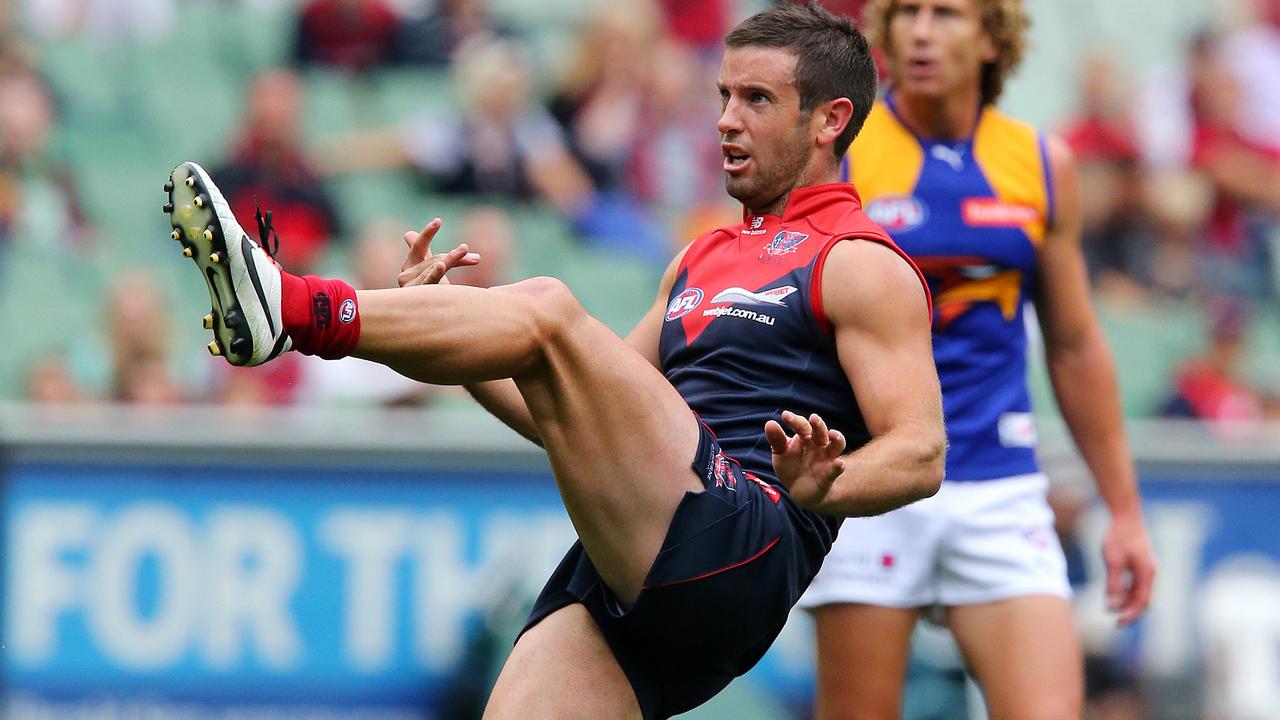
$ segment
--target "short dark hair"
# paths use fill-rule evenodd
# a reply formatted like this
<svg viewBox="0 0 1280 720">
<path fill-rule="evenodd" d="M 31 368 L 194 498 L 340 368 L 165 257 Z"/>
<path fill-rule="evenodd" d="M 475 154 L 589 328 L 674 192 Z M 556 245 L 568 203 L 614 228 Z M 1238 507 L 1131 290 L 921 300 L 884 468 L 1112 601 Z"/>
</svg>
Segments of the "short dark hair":
<svg viewBox="0 0 1280 720">
<path fill-rule="evenodd" d="M 743 21 L 725 37 L 725 46 L 731 48 L 757 46 L 788 49 L 796 56 L 795 83 L 800 96 L 801 111 L 811 112 L 818 104 L 843 97 L 849 99 L 853 106 L 853 114 L 848 125 L 838 138 L 833 148 L 837 158 L 843 156 L 864 122 L 875 100 L 877 89 L 877 72 L 868 41 L 850 19 L 833 14 L 811 0 L 805 3 L 782 3 L 752 16 Z"/>
</svg>

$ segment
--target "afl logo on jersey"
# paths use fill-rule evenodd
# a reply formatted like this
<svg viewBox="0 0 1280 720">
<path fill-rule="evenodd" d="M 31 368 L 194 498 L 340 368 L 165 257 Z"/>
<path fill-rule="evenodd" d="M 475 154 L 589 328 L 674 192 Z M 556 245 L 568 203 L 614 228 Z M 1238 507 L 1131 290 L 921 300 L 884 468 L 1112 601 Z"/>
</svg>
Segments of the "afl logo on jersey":
<svg viewBox="0 0 1280 720">
<path fill-rule="evenodd" d="M 873 221 L 889 232 L 904 232 L 912 230 L 926 222 L 928 215 L 927 206 L 915 196 L 898 195 L 877 198 L 866 205 L 866 213 Z"/>
<path fill-rule="evenodd" d="M 666 321 L 674 321 L 694 310 L 703 301 L 704 293 L 700 288 L 688 288 L 670 301 L 665 317 Z"/>
</svg>

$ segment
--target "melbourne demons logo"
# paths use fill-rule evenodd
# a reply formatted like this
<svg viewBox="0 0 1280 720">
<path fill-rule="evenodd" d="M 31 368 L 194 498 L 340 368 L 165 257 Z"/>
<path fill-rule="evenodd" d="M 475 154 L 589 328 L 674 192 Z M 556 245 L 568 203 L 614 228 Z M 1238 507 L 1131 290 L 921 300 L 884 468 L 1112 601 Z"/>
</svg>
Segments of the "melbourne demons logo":
<svg viewBox="0 0 1280 720">
<path fill-rule="evenodd" d="M 725 487 L 732 491 L 736 491 L 736 477 L 729 463 L 737 463 L 718 449 L 711 461 L 710 467 L 709 480 L 714 481 L 715 487 Z"/>
<path fill-rule="evenodd" d="M 784 230 L 778 232 L 760 254 L 758 260 L 766 262 L 796 252 L 797 247 L 809 237 L 807 234 Z"/>
<path fill-rule="evenodd" d="M 680 318 L 692 311 L 702 302 L 704 295 L 703 290 L 696 288 L 688 288 L 671 300 L 666 312 L 665 319 L 669 322 Z"/>
</svg>

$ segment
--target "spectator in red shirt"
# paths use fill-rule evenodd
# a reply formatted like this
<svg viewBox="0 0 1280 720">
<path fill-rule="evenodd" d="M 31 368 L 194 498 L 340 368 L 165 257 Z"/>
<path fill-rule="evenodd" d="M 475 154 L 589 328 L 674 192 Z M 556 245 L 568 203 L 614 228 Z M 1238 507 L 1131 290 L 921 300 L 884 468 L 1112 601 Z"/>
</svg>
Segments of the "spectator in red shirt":
<svg viewBox="0 0 1280 720">
<path fill-rule="evenodd" d="M 1160 411 L 1167 418 L 1191 418 L 1210 421 L 1261 421 L 1267 398 L 1240 374 L 1240 360 L 1244 354 L 1244 332 L 1248 322 L 1248 305 L 1235 297 L 1220 297 L 1210 304 L 1210 346 L 1206 352 L 1185 362 L 1174 379 L 1174 391 Z"/>
<path fill-rule="evenodd" d="M 1067 122 L 1062 136 L 1076 155 L 1081 182 L 1081 199 L 1083 222 L 1082 243 L 1091 278 L 1100 291 L 1110 294 L 1130 292 L 1140 294 L 1155 250 L 1153 232 L 1146 217 L 1144 186 L 1136 140 L 1130 120 L 1130 111 L 1109 57 L 1099 55 L 1088 59 L 1082 75 L 1077 114 Z"/>
<path fill-rule="evenodd" d="M 339 232 L 339 222 L 334 205 L 315 166 L 303 149 L 298 119 L 302 107 L 301 85 L 291 71 L 275 70 L 261 74 L 250 85 L 246 110 L 239 137 L 235 141 L 229 162 L 217 171 L 223 191 L 233 211 L 244 227 L 254 229 L 255 201 L 264 211 L 273 210 L 272 223 L 285 242 L 280 245 L 281 262 L 293 267 L 310 268 Z"/>
<path fill-rule="evenodd" d="M 1221 297 L 1214 301 L 1210 306 L 1211 342 L 1207 352 L 1185 362 L 1175 377 L 1172 396 L 1164 403 L 1161 414 L 1166 417 L 1183 417 L 1215 422 L 1234 421 L 1257 421 L 1262 419 L 1265 397 L 1241 376 L 1239 365 L 1245 347 L 1244 338 L 1248 317 L 1247 305 L 1238 298 Z"/>
<path fill-rule="evenodd" d="M 1202 252 L 1206 276 L 1215 290 L 1255 297 L 1271 294 L 1272 279 L 1269 274 L 1268 237 L 1275 227 L 1276 216 L 1280 211 L 1280 152 L 1263 147 L 1246 139 L 1240 132 L 1240 102 L 1246 90 L 1236 76 L 1214 58 L 1211 47 L 1196 54 L 1192 72 L 1191 103 L 1194 126 L 1191 163 L 1212 184 L 1216 200 L 1209 220 Z"/>
<path fill-rule="evenodd" d="M 294 58 L 299 66 L 325 66 L 360 72 L 391 61 L 399 19 L 393 10 L 381 0 L 310 0 L 299 9 Z"/>
<path fill-rule="evenodd" d="M 727 3 L 723 0 L 660 0 L 660 4 L 666 19 L 667 28 L 673 38 L 680 43 L 701 50 L 714 49 L 718 51 L 721 41 L 729 29 Z"/>
</svg>

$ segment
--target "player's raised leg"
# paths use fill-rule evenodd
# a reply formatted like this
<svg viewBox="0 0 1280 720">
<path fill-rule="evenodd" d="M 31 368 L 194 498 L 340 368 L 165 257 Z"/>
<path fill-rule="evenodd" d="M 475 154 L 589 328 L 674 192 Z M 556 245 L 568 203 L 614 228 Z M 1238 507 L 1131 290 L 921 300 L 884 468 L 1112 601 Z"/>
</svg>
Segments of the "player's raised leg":
<svg viewBox="0 0 1280 720">
<path fill-rule="evenodd" d="M 363 327 L 354 354 L 389 366 L 423 382 L 465 384 L 511 376 L 522 395 L 546 449 L 566 508 L 590 559 L 612 590 L 625 602 L 634 599 L 662 543 L 676 507 L 686 491 L 702 491 L 701 481 L 691 468 L 698 443 L 696 418 L 674 388 L 653 366 L 584 309 L 560 281 L 547 277 L 486 290 L 460 286 L 427 286 L 358 293 Z"/>
<path fill-rule="evenodd" d="M 817 646 L 817 705 L 814 716 L 820 720 L 896 720 L 901 714 L 903 690 L 909 658 L 910 639 L 918 614 L 916 610 L 859 604 L 841 603 L 813 608 Z"/>
<path fill-rule="evenodd" d="M 1081 717 L 1083 701 L 1083 659 L 1069 604 L 1065 598 L 1049 595 L 1030 595 L 997 602 L 948 607 L 947 613 L 948 624 L 969 666 L 982 688 L 991 720 L 1055 720 Z"/>
<path fill-rule="evenodd" d="M 166 187 L 171 201 L 166 207 L 178 238 L 195 258 L 209 287 L 216 342 L 210 349 L 239 365 L 263 363 L 290 346 L 325 358 L 352 354 L 385 364 L 410 377 L 435 384 L 463 384 L 511 377 L 517 382 L 549 456 L 563 500 L 585 550 L 607 585 L 625 602 L 635 599 L 660 548 L 676 507 L 686 492 L 704 489 L 691 466 L 700 438 L 695 417 L 671 384 L 645 359 L 583 310 L 562 282 L 544 277 L 494 289 L 439 285 L 357 293 L 342 282 L 289 275 L 239 226 L 212 180 L 193 162 L 175 168 Z"/>
</svg>

